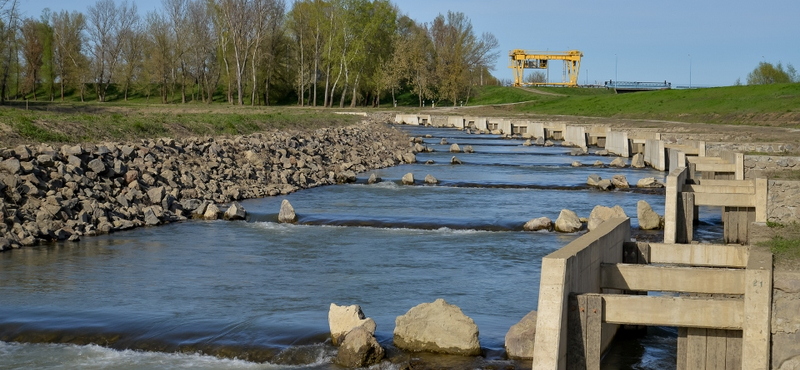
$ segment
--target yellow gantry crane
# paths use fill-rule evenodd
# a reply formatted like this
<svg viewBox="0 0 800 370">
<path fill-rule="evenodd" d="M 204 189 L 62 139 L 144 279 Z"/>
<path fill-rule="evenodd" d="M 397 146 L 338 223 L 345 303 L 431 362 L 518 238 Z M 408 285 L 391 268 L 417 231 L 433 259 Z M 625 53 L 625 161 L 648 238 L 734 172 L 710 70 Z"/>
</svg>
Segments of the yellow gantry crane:
<svg viewBox="0 0 800 370">
<path fill-rule="evenodd" d="M 578 76 L 582 54 L 579 50 L 573 50 L 562 52 L 551 52 L 533 51 L 518 49 L 514 49 L 509 52 L 509 68 L 512 68 L 514 75 L 514 86 L 532 85 L 536 86 L 543 85 L 555 85 L 573 87 L 578 87 Z M 540 83 L 527 83 L 523 81 L 523 73 L 525 68 L 536 69 L 547 69 L 549 60 L 562 60 L 564 63 L 564 74 L 561 83 L 552 83 L 548 82 Z M 569 82 L 565 81 L 567 76 L 569 76 Z"/>
</svg>

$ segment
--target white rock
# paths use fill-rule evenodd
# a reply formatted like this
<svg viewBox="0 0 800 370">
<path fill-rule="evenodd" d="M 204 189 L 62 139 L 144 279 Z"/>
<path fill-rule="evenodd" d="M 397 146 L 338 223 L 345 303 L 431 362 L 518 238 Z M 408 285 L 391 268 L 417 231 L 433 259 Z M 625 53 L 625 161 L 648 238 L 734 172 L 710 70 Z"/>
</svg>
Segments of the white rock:
<svg viewBox="0 0 800 370">
<path fill-rule="evenodd" d="M 373 319 L 365 317 L 359 305 L 341 306 L 331 302 L 328 316 L 329 326 L 331 333 L 331 337 L 334 345 L 339 345 L 344 336 L 356 327 L 364 327 L 372 336 L 376 329 L 376 325 Z"/>
<path fill-rule="evenodd" d="M 552 220 L 547 217 L 539 217 L 541 218 L 536 218 L 529 221 L 522 227 L 526 231 L 549 230 L 553 227 Z"/>
<path fill-rule="evenodd" d="M 407 173 L 402 177 L 401 181 L 403 185 L 413 185 L 414 183 L 414 178 L 413 173 Z"/>
<path fill-rule="evenodd" d="M 638 221 L 640 229 L 645 230 L 653 230 L 660 229 L 662 225 L 661 221 L 661 217 L 655 212 L 647 202 L 643 200 L 639 200 L 637 203 L 637 213 Z"/>
<path fill-rule="evenodd" d="M 508 357 L 514 359 L 532 359 L 535 339 L 537 318 L 537 312 L 534 310 L 529 313 L 516 324 L 512 326 L 505 336 L 505 347 Z"/>
<path fill-rule="evenodd" d="M 587 230 L 591 231 L 595 229 L 604 222 L 610 219 L 615 218 L 623 218 L 627 216 L 622 208 L 618 205 L 616 205 L 612 208 L 607 207 L 598 205 L 591 212 L 587 226 Z"/>
<path fill-rule="evenodd" d="M 397 317 L 394 333 L 394 345 L 401 349 L 411 351 L 421 351 L 470 356 L 479 355 L 481 351 L 478 336 L 478 328 L 472 319 L 463 314 L 459 307 L 449 304 L 442 299 L 438 299 L 432 303 L 423 303 L 411 309 L 404 315 Z"/>
<path fill-rule="evenodd" d="M 555 224 L 555 230 L 559 232 L 571 233 L 579 231 L 582 229 L 583 225 L 575 212 L 567 209 L 562 209 L 557 220 Z"/>
<path fill-rule="evenodd" d="M 297 217 L 294 209 L 288 200 L 284 199 L 281 204 L 281 206 L 278 217 L 278 221 L 281 223 L 293 223 L 297 221 Z"/>
</svg>

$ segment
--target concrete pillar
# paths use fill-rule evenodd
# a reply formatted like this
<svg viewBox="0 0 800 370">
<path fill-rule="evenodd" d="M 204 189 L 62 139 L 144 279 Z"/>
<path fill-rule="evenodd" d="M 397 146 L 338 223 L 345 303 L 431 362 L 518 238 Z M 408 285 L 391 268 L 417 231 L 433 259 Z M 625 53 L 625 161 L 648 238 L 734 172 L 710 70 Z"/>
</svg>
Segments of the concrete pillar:
<svg viewBox="0 0 800 370">
<path fill-rule="evenodd" d="M 743 353 L 742 362 L 742 369 L 769 369 L 771 329 L 772 283 L 772 253 L 756 249 L 750 251 L 746 273 L 745 284 L 744 307 L 743 337 L 742 348 Z"/>
<path fill-rule="evenodd" d="M 665 201 L 665 213 L 664 218 L 665 222 L 664 229 L 664 243 L 670 244 L 674 244 L 678 235 L 678 214 L 679 208 L 678 204 L 681 199 L 679 195 L 682 191 L 682 187 L 686 182 L 686 177 L 687 173 L 686 168 L 679 168 L 669 174 L 667 178 Z"/>
<path fill-rule="evenodd" d="M 763 223 L 767 222 L 768 189 L 768 180 L 765 178 L 757 178 L 755 181 L 755 200 L 756 198 L 755 222 L 759 222 Z"/>
<path fill-rule="evenodd" d="M 585 294 L 577 295 L 571 294 L 570 299 L 568 318 L 568 341 L 567 348 L 566 369 L 571 370 L 599 370 L 601 357 L 603 304 L 601 295 L 595 294 Z"/>
<path fill-rule="evenodd" d="M 683 192 L 681 195 L 680 210 L 678 215 L 679 221 L 677 225 L 677 229 L 679 234 L 677 238 L 677 243 L 691 243 L 693 239 L 693 229 L 695 221 L 695 194 L 690 192 Z"/>
</svg>

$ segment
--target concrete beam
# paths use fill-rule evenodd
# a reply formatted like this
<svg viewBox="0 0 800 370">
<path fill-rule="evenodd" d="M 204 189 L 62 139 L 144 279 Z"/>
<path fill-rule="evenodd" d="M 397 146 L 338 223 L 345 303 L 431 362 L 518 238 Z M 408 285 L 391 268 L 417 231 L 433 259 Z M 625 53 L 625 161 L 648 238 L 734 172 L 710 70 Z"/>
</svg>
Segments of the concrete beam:
<svg viewBox="0 0 800 370">
<path fill-rule="evenodd" d="M 691 163 L 702 164 L 731 164 L 728 161 L 720 157 L 706 157 L 702 156 L 704 157 L 690 157 L 686 159 Z"/>
<path fill-rule="evenodd" d="M 747 180 L 727 180 L 705 179 L 698 179 L 694 181 L 696 181 L 698 185 L 715 187 L 716 186 L 755 186 L 755 182 L 751 179 Z"/>
<path fill-rule="evenodd" d="M 747 264 L 749 253 L 748 247 L 737 245 L 693 244 L 672 244 L 650 243 L 650 264 L 673 264 L 695 266 L 718 267 L 745 268 Z"/>
<path fill-rule="evenodd" d="M 755 222 L 763 223 L 767 222 L 768 189 L 768 180 L 765 178 L 757 178 L 755 181 L 755 205 L 756 211 L 755 218 Z"/>
<path fill-rule="evenodd" d="M 766 251 L 758 250 L 752 250 L 748 259 L 745 281 L 743 338 L 742 346 L 743 356 L 742 369 L 769 369 L 771 329 L 772 279 L 772 254 Z"/>
<path fill-rule="evenodd" d="M 685 192 L 704 193 L 709 194 L 733 194 L 754 195 L 756 191 L 755 187 L 748 182 L 743 182 L 735 180 L 728 180 L 731 181 L 735 181 L 742 184 L 740 186 L 730 185 L 720 185 L 716 186 L 708 185 L 698 185 L 690 184 L 684 185 L 682 191 Z"/>
<path fill-rule="evenodd" d="M 602 264 L 601 269 L 601 287 L 605 288 L 638 291 L 658 291 L 695 293 L 744 294 L 744 285 L 745 271 L 741 269 L 731 269 L 642 265 L 626 264 Z"/>
<path fill-rule="evenodd" d="M 715 206 L 738 207 L 756 207 L 755 195 L 739 194 L 724 194 L 702 193 L 695 193 L 695 205 L 700 206 Z"/>
<path fill-rule="evenodd" d="M 736 173 L 736 164 L 724 163 L 696 163 L 697 167 L 696 171 L 707 172 L 725 172 Z"/>
<path fill-rule="evenodd" d="M 741 329 L 744 321 L 744 299 L 731 299 L 679 297 L 641 296 L 604 294 L 603 298 L 604 308 L 604 322 L 609 323 L 629 325 L 662 326 L 688 327 L 726 329 Z"/>
</svg>

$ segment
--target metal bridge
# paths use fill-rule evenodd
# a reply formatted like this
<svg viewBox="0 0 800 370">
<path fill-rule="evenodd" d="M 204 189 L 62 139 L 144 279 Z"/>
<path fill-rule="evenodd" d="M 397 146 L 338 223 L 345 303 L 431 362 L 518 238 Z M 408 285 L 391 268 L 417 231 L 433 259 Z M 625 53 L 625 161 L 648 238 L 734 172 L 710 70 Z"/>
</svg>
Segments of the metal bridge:
<svg viewBox="0 0 800 370">
<path fill-rule="evenodd" d="M 634 92 L 643 91 L 664 90 L 672 88 L 671 83 L 666 81 L 662 82 L 649 82 L 627 81 L 615 81 L 612 80 L 604 82 L 604 87 L 614 89 L 618 93 Z"/>
</svg>

